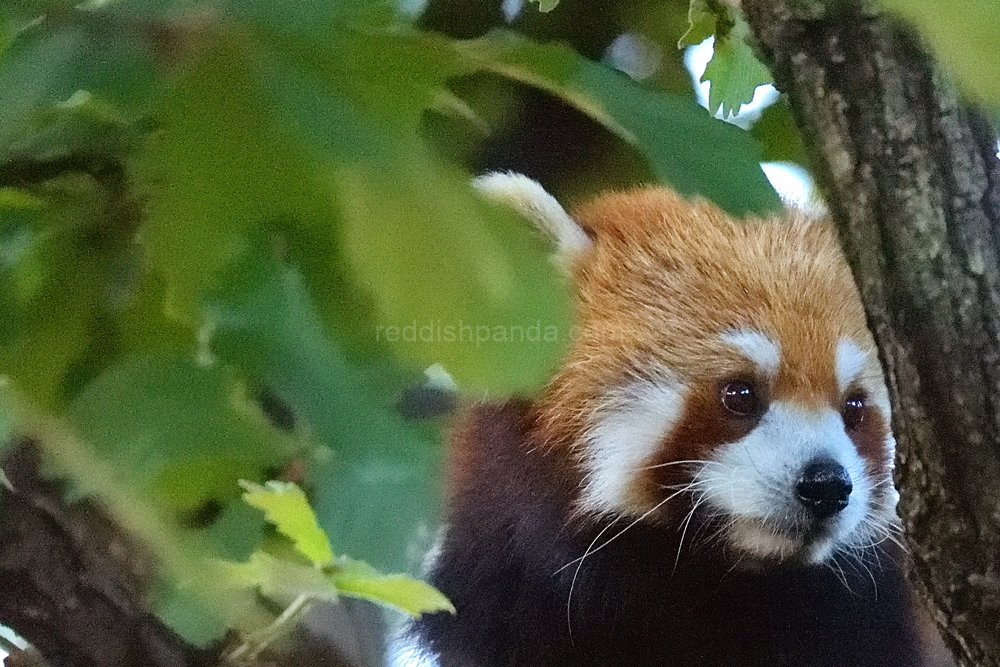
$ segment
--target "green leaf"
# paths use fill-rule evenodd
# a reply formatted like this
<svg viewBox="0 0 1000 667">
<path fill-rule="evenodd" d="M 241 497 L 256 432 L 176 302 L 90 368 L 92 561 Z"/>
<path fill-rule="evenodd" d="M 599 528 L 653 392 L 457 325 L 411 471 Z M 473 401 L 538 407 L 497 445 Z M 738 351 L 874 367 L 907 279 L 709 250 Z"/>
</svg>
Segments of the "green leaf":
<svg viewBox="0 0 1000 667">
<path fill-rule="evenodd" d="M 127 357 L 116 363 L 88 386 L 73 403 L 68 414 L 77 428 L 102 456 L 151 493 L 151 498 L 164 514 L 192 512 L 208 502 L 234 500 L 239 479 L 261 479 L 266 469 L 279 465 L 302 444 L 273 428 L 246 395 L 246 390 L 234 371 L 219 364 L 203 365 L 183 355 L 159 353 Z"/>
<path fill-rule="evenodd" d="M 325 565 L 333 561 L 333 552 L 326 534 L 318 525 L 315 516 L 303 491 L 295 484 L 276 481 L 269 481 L 263 486 L 241 480 L 240 485 L 244 488 L 243 500 L 252 506 L 263 511 L 267 520 L 275 526 L 278 531 L 290 539 L 298 551 L 316 565 Z"/>
<path fill-rule="evenodd" d="M 321 600 L 337 601 L 341 595 L 359 598 L 396 609 L 412 616 L 439 611 L 455 612 L 454 607 L 446 597 L 427 583 L 399 574 L 385 575 L 364 562 L 342 557 L 337 559 L 336 563 L 323 570 L 278 558 L 257 550 L 246 563 L 216 561 L 208 564 L 220 579 L 237 588 L 258 590 L 264 596 L 285 604 L 302 595 Z"/>
<path fill-rule="evenodd" d="M 395 608 L 412 616 L 441 611 L 455 612 L 455 608 L 447 598 L 436 589 L 425 582 L 402 575 L 384 575 L 365 563 L 345 558 L 340 558 L 330 577 L 341 594 L 364 599 Z"/>
<path fill-rule="evenodd" d="M 710 82 L 709 101 L 709 111 L 714 114 L 721 108 L 723 115 L 728 116 L 737 114 L 741 106 L 751 101 L 758 86 L 772 82 L 770 74 L 766 67 L 759 61 L 746 41 L 750 29 L 741 18 L 736 17 L 732 28 L 727 35 L 717 35 L 713 47 L 713 54 L 700 80 Z"/>
<path fill-rule="evenodd" d="M 547 250 L 524 221 L 474 198 L 466 174 L 436 165 L 426 149 L 413 145 L 406 166 L 393 160 L 386 171 L 367 170 L 341 174 L 344 209 L 343 244 L 360 279 L 379 296 L 379 312 L 370 335 L 423 366 L 440 363 L 466 391 L 531 392 L 538 390 L 553 369 L 569 336 L 568 292 L 547 260 Z M 380 174 L 397 174 L 392 183 Z"/>
<path fill-rule="evenodd" d="M 678 41 L 678 48 L 697 45 L 715 34 L 718 19 L 718 15 L 707 0 L 691 0 L 689 5 L 688 18 L 689 25 L 687 30 Z"/>
<path fill-rule="evenodd" d="M 227 609 L 225 614 L 218 613 L 219 609 L 209 604 L 196 592 L 189 589 L 166 585 L 155 595 L 155 613 L 162 622 L 186 641 L 196 646 L 205 646 L 218 639 L 231 629 L 237 614 L 233 608 Z M 204 581 L 205 577 L 205 566 L 201 564 L 196 574 L 198 579 Z M 215 577 L 212 583 L 213 592 L 221 588 L 217 583 L 224 580 L 220 577 Z"/>
<path fill-rule="evenodd" d="M 86 91 L 77 91 L 68 99 L 50 108 L 37 110 L 32 117 L 31 131 L 9 147 L 13 162 L 33 158 L 42 164 L 64 160 L 82 163 L 81 156 L 89 156 L 93 173 L 99 171 L 101 159 L 108 162 L 127 155 L 139 141 L 143 130 L 140 124 L 130 122 L 117 107 Z M 110 174 L 105 174 L 102 183 L 106 185 L 111 178 Z"/>
<path fill-rule="evenodd" d="M 365 289 L 374 299 L 358 309 L 356 298 L 339 299 L 333 291 L 323 307 L 337 320 L 364 325 L 355 338 L 386 344 L 421 367 L 440 362 L 466 390 L 536 391 L 555 365 L 569 332 L 568 299 L 540 245 L 523 222 L 478 202 L 467 185 L 467 174 L 443 166 L 417 136 L 421 110 L 432 103 L 451 75 L 487 68 L 545 87 L 587 111 L 646 152 L 660 176 L 684 192 L 699 192 L 738 212 L 770 210 L 780 203 L 750 155 L 742 170 L 739 156 L 719 171 L 716 154 L 697 141 L 703 138 L 731 156 L 735 130 L 679 132 L 698 116 L 691 103 L 665 99 L 563 48 L 555 62 L 544 47 L 495 48 L 498 41 L 455 46 L 439 37 L 405 33 L 391 35 L 352 33 L 332 50 L 319 51 L 291 43 L 288 38 L 260 33 L 254 47 L 271 46 L 274 57 L 255 59 L 239 35 L 231 35 L 188 72 L 169 106 L 162 136 L 165 153 L 152 152 L 147 165 L 166 167 L 162 175 L 150 168 L 145 180 L 167 184 L 151 202 L 150 232 L 144 237 L 154 265 L 168 278 L 168 308 L 196 323 L 198 296 L 217 282 L 220 271 L 238 255 L 240 237 L 267 220 L 282 219 L 322 241 L 324 224 L 349 273 L 335 278 L 350 294 Z M 541 55 L 539 72 L 501 60 L 511 55 L 526 61 Z M 558 77 L 577 71 L 582 81 L 570 87 Z M 375 309 L 366 321 L 357 317 L 366 307 Z"/>
<path fill-rule="evenodd" d="M 167 309 L 174 315 L 192 323 L 199 321 L 200 298 L 217 281 L 218 273 L 237 252 L 239 234 L 260 224 L 264 218 L 294 215 L 306 224 L 329 220 L 332 214 L 331 202 L 316 185 L 322 173 L 296 142 L 275 132 L 270 110 L 257 89 L 246 42 L 234 33 L 212 43 L 160 103 L 162 130 L 142 155 L 139 172 L 142 181 L 157 184 L 150 199 L 143 240 L 152 266 L 167 278 Z"/>
<path fill-rule="evenodd" d="M 9 210 L 26 209 L 40 209 L 44 206 L 44 202 L 27 191 L 22 189 L 6 187 L 0 189 L 0 212 Z"/>
<path fill-rule="evenodd" d="M 136 22 L 102 21 L 97 15 L 69 10 L 68 15 L 79 20 L 38 21 L 18 34 L 0 58 L 0 155 L 5 154 L 15 140 L 21 140 L 37 129 L 38 114 L 56 109 L 80 91 L 85 91 L 124 111 L 130 119 L 144 111 L 152 93 L 156 71 L 150 55 L 148 36 Z"/>
<path fill-rule="evenodd" d="M 363 331 L 366 340 L 389 346 L 421 367 L 440 362 L 469 391 L 487 390 L 502 393 L 538 390 L 554 366 L 569 332 L 568 295 L 546 257 L 546 250 L 524 222 L 479 201 L 469 186 L 469 174 L 441 162 L 418 135 L 422 109 L 433 104 L 450 76 L 475 70 L 478 65 L 439 37 L 404 33 L 392 39 L 385 35 L 351 37 L 351 50 L 313 57 L 281 42 L 273 63 L 288 65 L 297 76 L 266 77 L 264 81 L 279 109 L 334 168 L 331 179 L 338 208 L 334 242 L 358 285 L 373 297 L 374 310 Z M 551 326 L 560 334 L 527 341 L 526 328 Z M 371 62 L 388 64 L 372 71 Z M 418 327 L 434 333 L 420 337 Z"/>
<path fill-rule="evenodd" d="M 291 539 L 296 549 L 308 558 L 313 567 L 277 558 L 260 551 L 254 552 L 247 563 L 215 562 L 225 580 L 236 587 L 257 589 L 265 596 L 287 600 L 304 595 L 319 599 L 336 600 L 339 593 L 365 599 L 393 607 L 415 616 L 425 612 L 448 610 L 454 613 L 454 608 L 442 594 L 425 583 L 400 574 L 386 575 L 364 562 L 342 557 L 334 561 L 327 536 L 318 526 L 304 494 L 296 485 L 271 481 L 264 486 L 243 482 L 245 502 L 264 511 L 268 520 L 283 534 Z"/>
<path fill-rule="evenodd" d="M 241 239 L 275 220 L 294 230 L 290 236 L 312 236 L 342 255 L 326 259 L 328 267 L 341 260 L 333 283 L 348 287 L 340 292 L 322 289 L 329 297 L 324 306 L 334 319 L 365 327 L 355 338 L 389 344 L 421 366 L 440 362 L 469 390 L 530 391 L 539 388 L 557 360 L 569 329 L 567 296 L 529 227 L 507 214 L 497 213 L 474 197 L 466 174 L 443 165 L 417 135 L 423 106 L 432 104 L 448 77 L 472 69 L 440 36 L 403 33 L 393 35 L 350 33 L 326 50 L 316 50 L 263 31 L 252 45 L 238 33 L 210 46 L 163 102 L 162 132 L 142 160 L 141 178 L 155 186 L 143 241 L 155 269 L 167 278 L 167 310 L 195 326 L 200 297 L 215 285 L 223 269 L 239 255 Z M 556 327 L 562 339 L 511 342 L 497 339 L 496 326 L 509 327 L 519 337 L 532 325 Z M 465 341 L 422 340 L 384 332 L 427 325 L 463 334 Z M 273 48 L 269 58 L 255 58 L 256 49 Z M 362 290 L 373 297 L 368 303 L 355 297 Z"/>
<path fill-rule="evenodd" d="M 402 18 L 397 10 L 397 3 L 390 0 L 312 0 L 308 2 L 283 3 L 272 0 L 225 0 L 227 15 L 262 26 L 296 35 L 299 40 L 305 37 L 329 40 L 331 27 L 362 29 L 386 28 L 392 26 Z"/>
<path fill-rule="evenodd" d="M 714 35 L 713 54 L 701 78 L 702 82 L 710 82 L 708 109 L 714 115 L 721 109 L 724 116 L 737 115 L 741 106 L 751 101 L 758 86 L 772 82 L 770 74 L 765 66 L 758 60 L 747 42 L 749 27 L 736 10 L 719 0 L 691 0 L 689 8 L 689 27 L 678 43 L 678 48 L 696 45 Z"/>
<path fill-rule="evenodd" d="M 547 13 L 553 10 L 558 4 L 560 0 L 530 0 L 533 2 L 537 2 L 539 11 L 543 13 Z"/>
<path fill-rule="evenodd" d="M 6 449 L 11 444 L 13 434 L 11 422 L 9 416 L 6 411 L 5 401 L 0 396 L 0 455 L 2 455 Z M 12 489 L 9 481 L 4 474 L 2 469 L 0 469 L 0 482 L 11 491 Z M 3 379 L 0 379 L 0 386 L 4 383 Z"/>
<path fill-rule="evenodd" d="M 12 24 L 6 20 L 0 19 L 0 64 L 2 61 L 8 48 L 13 41 L 15 34 Z"/>
<path fill-rule="evenodd" d="M 324 456 L 309 457 L 310 485 L 316 492 L 314 507 L 324 529 L 336 538 L 338 551 L 352 553 L 388 569 L 414 569 L 420 564 L 408 554 L 429 546 L 431 533 L 437 520 L 438 476 L 441 465 L 441 448 L 438 433 L 427 425 L 405 421 L 394 408 L 395 393 L 416 375 L 401 369 L 383 344 L 360 358 L 349 357 L 324 325 L 308 284 L 298 270 L 264 253 L 263 240 L 247 242 L 247 250 L 209 302 L 208 317 L 213 324 L 212 350 L 222 360 L 237 364 L 289 404 L 301 431 L 307 432 L 323 446 Z"/>
<path fill-rule="evenodd" d="M 3 407 L 4 407 L 2 403 L 0 403 L 0 452 L 10 439 L 12 435 L 12 431 L 10 419 Z M 4 381 L 0 380 L 0 384 Z"/>
<path fill-rule="evenodd" d="M 262 595 L 285 603 L 301 595 L 307 595 L 315 599 L 333 601 L 338 600 L 338 589 L 332 580 L 322 569 L 278 558 L 259 550 L 254 552 L 246 563 L 239 563 L 227 561 L 216 561 L 208 564 L 209 568 L 218 572 L 222 579 L 237 588 L 258 589 Z"/>
<path fill-rule="evenodd" d="M 97 349 L 91 333 L 101 316 L 104 305 L 105 265 L 108 255 L 97 249 L 89 235 L 89 223 L 97 219 L 101 206 L 101 193 L 93 184 L 82 178 L 65 178 L 49 186 L 43 207 L 0 208 L 0 373 L 5 375 L 34 401 L 48 407 L 62 406 L 72 392 L 72 379 L 75 373 L 84 372 Z M 102 342 L 111 344 L 114 338 L 108 337 Z"/>
<path fill-rule="evenodd" d="M 792 117 L 791 112 L 784 98 L 780 98 L 777 102 L 766 107 L 759 118 L 754 123 L 750 130 L 751 135 L 758 140 L 762 148 L 761 161 L 772 162 L 778 161 L 793 162 L 802 165 L 808 164 L 800 133 Z"/>
<path fill-rule="evenodd" d="M 1000 51 L 997 47 L 1000 42 L 1000 5 L 994 0 L 956 0 L 952 2 L 941 2 L 937 0 L 880 0 L 879 4 L 915 24 L 946 67 L 952 71 L 964 93 L 975 100 L 994 106 L 1000 106 Z"/>
<path fill-rule="evenodd" d="M 658 178 L 684 194 L 705 196 L 734 215 L 763 214 L 780 210 L 781 201 L 760 169 L 759 148 L 746 132 L 730 124 L 707 116 L 702 108 L 686 97 L 675 96 L 646 89 L 623 75 L 584 58 L 562 45 L 539 45 L 507 33 L 496 33 L 483 39 L 461 45 L 468 57 L 478 60 L 484 68 L 551 92 L 596 120 L 636 148 L 643 155 Z"/>
</svg>

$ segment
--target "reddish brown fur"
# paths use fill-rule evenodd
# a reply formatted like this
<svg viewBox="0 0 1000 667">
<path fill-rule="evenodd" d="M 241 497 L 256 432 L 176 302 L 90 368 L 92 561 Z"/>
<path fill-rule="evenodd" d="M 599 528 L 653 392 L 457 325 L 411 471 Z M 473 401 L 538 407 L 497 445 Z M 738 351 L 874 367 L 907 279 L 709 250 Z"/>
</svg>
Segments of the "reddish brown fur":
<svg viewBox="0 0 1000 667">
<path fill-rule="evenodd" d="M 577 288 L 579 337 L 540 403 L 542 438 L 554 446 L 577 446 L 595 408 L 610 388 L 626 383 L 630 376 L 643 376 L 666 368 L 686 386 L 709 392 L 723 376 L 745 374 L 749 369 L 741 353 L 721 343 L 719 334 L 746 327 L 764 332 L 781 345 L 781 362 L 771 398 L 794 400 L 806 407 L 832 406 L 838 410 L 842 402 L 835 375 L 834 358 L 838 341 L 845 337 L 872 355 L 866 374 L 880 374 L 859 296 L 830 224 L 794 212 L 780 219 L 735 221 L 707 202 L 689 203 L 675 193 L 660 188 L 605 195 L 576 211 L 574 216 L 593 238 L 593 247 L 576 258 L 573 267 Z M 664 452 L 664 459 L 701 458 L 722 441 L 713 434 L 685 441 L 687 452 Z M 884 446 L 881 453 L 867 449 L 873 466 L 885 470 Z M 703 451 L 691 451 L 692 443 L 700 443 Z M 637 489 L 639 495 L 648 495 L 649 489 Z"/>
<path fill-rule="evenodd" d="M 859 454 L 865 459 L 868 464 L 869 473 L 876 479 L 881 479 L 891 461 L 885 447 L 885 443 L 888 432 L 888 426 L 887 421 L 880 411 L 873 406 L 869 405 L 865 408 L 862 421 L 856 428 L 846 430 Z"/>
</svg>

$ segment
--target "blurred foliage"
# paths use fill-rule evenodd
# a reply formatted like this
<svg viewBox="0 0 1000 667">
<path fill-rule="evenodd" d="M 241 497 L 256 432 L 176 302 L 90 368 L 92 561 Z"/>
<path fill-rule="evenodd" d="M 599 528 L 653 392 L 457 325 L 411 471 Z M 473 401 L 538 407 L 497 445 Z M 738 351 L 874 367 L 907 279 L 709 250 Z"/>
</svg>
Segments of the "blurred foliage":
<svg viewBox="0 0 1000 667">
<path fill-rule="evenodd" d="M 1000 110 L 1000 48 L 1000 5 L 994 0 L 956 0 L 948 3 L 935 0 L 879 0 L 879 4 L 915 25 L 937 55 L 956 78 L 963 92 L 975 102 Z"/>
<path fill-rule="evenodd" d="M 781 204 L 758 167 L 760 158 L 801 160 L 801 146 L 783 106 L 769 108 L 751 134 L 713 118 L 696 104 L 676 40 L 687 30 L 688 2 L 565 0 L 545 15 L 531 2 L 505 18 L 512 2 L 323 0 L 306 3 L 265 0 L 6 0 L 0 7 L 0 427 L 39 436 L 50 468 L 76 493 L 95 495 L 161 558 L 161 577 L 154 611 L 191 641 L 208 642 L 229 626 L 251 636 L 269 625 L 275 612 L 252 591 L 206 574 L 206 562 L 224 560 L 248 564 L 260 590 L 284 553 L 261 514 L 240 501 L 239 480 L 295 482 L 305 490 L 321 529 L 336 551 L 372 564 L 350 561 L 337 585 L 367 599 L 386 592 L 375 570 L 416 572 L 438 524 L 442 460 L 441 382 L 422 373 L 435 363 L 452 375 L 462 401 L 539 391 L 571 335 L 568 295 L 540 240 L 523 220 L 473 196 L 468 178 L 489 169 L 516 169 L 538 179 L 569 204 L 602 189 L 659 181 L 738 213 L 767 213 Z"/>
</svg>

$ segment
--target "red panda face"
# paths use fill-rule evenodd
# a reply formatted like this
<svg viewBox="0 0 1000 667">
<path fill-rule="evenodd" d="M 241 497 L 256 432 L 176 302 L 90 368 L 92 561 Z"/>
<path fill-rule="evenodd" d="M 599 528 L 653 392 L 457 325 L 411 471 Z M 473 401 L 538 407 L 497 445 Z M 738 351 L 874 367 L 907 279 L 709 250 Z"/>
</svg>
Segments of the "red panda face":
<svg viewBox="0 0 1000 667">
<path fill-rule="evenodd" d="M 603 196 L 574 215 L 590 241 L 573 240 L 563 258 L 578 286 L 578 337 L 540 404 L 542 437 L 553 447 L 569 447 L 578 461 L 579 495 L 575 504 L 581 516 L 612 515 L 675 526 L 682 538 L 693 522 L 712 526 L 727 548 L 753 559 L 823 562 L 836 553 L 868 549 L 887 537 L 894 521 L 895 494 L 891 478 L 893 452 L 888 400 L 876 351 L 852 277 L 829 225 L 793 213 L 781 219 L 736 221 L 706 203 L 689 203 L 670 191 L 655 189 Z"/>
</svg>

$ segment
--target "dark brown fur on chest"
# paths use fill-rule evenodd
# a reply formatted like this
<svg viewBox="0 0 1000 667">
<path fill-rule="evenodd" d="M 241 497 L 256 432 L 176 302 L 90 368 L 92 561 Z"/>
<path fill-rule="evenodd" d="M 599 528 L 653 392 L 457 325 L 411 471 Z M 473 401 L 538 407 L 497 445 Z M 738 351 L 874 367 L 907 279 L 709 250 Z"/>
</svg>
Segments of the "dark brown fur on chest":
<svg viewBox="0 0 1000 667">
<path fill-rule="evenodd" d="M 841 558 L 823 566 L 788 565 L 748 568 L 711 539 L 691 539 L 678 556 L 679 526 L 639 523 L 623 532 L 628 520 L 579 521 L 570 518 L 574 480 L 563 457 L 532 440 L 533 413 L 529 403 L 510 402 L 503 405 L 481 407 L 457 433 L 447 532 L 430 579 L 453 601 L 459 613 L 426 616 L 415 628 L 427 646 L 440 655 L 442 667 L 600 667 L 749 667 L 753 666 L 826 667 L 911 667 L 922 664 L 909 595 L 896 558 L 887 553 L 869 553 L 858 559 Z M 594 548 L 616 535 L 605 547 Z"/>
</svg>

